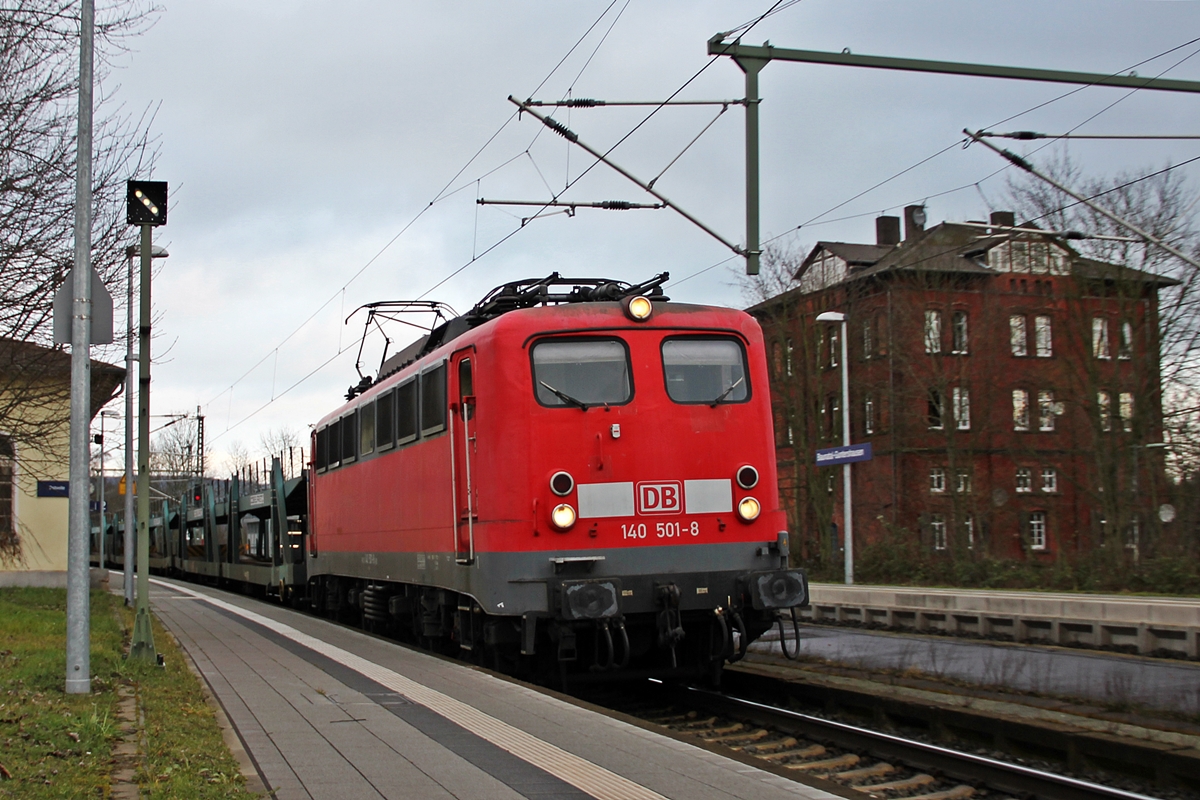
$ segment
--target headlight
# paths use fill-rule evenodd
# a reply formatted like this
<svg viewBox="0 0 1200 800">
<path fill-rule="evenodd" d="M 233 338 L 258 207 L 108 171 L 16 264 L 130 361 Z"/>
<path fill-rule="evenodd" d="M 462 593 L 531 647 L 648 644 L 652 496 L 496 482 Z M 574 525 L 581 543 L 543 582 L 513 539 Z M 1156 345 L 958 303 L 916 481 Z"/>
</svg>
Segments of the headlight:
<svg viewBox="0 0 1200 800">
<path fill-rule="evenodd" d="M 739 486 L 744 489 L 750 489 L 757 485 L 759 478 L 758 471 L 752 465 L 745 465 L 738 469 L 736 475 L 736 480 Z"/>
<path fill-rule="evenodd" d="M 759 516 L 761 509 L 759 502 L 754 497 L 746 497 L 738 503 L 737 510 L 739 517 L 744 521 L 749 522 L 754 520 Z"/>
<path fill-rule="evenodd" d="M 557 528 L 564 531 L 569 529 L 576 523 L 576 512 L 572 506 L 566 503 L 555 506 L 551 513 L 551 522 Z"/>
<path fill-rule="evenodd" d="M 568 473 L 564 471 L 558 471 L 550 478 L 550 487 L 553 493 L 561 497 L 569 495 L 574 487 L 574 481 L 572 476 Z"/>
<path fill-rule="evenodd" d="M 651 300 L 643 296 L 636 296 L 626 299 L 623 303 L 624 310 L 628 317 L 635 321 L 645 321 L 651 316 L 653 309 Z"/>
</svg>

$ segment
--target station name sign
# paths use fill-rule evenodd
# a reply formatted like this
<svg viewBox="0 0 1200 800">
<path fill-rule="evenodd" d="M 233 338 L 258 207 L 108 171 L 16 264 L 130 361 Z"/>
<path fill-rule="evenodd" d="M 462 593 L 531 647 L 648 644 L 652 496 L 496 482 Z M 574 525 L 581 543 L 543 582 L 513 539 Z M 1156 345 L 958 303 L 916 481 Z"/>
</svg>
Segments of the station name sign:
<svg viewBox="0 0 1200 800">
<path fill-rule="evenodd" d="M 873 456 L 871 442 L 822 449 L 816 450 L 816 466 L 830 466 L 871 460 Z"/>
</svg>

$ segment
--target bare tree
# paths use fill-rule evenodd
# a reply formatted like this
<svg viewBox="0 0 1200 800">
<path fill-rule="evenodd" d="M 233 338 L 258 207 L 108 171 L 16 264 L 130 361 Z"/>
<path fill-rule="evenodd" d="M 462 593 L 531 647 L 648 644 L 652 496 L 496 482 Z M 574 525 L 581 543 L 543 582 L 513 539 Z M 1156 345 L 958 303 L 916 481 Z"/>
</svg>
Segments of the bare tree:
<svg viewBox="0 0 1200 800">
<path fill-rule="evenodd" d="M 1085 256 L 1113 264 L 1119 264 L 1178 281 L 1177 285 L 1159 287 L 1157 308 L 1145 309 L 1141 276 L 1118 274 L 1106 276 L 1106 298 L 1119 319 L 1128 320 L 1132 337 L 1157 339 L 1157 363 L 1134 365 L 1142 379 L 1132 389 L 1135 397 L 1161 397 L 1162 420 L 1148 419 L 1135 407 L 1132 424 L 1132 444 L 1122 445 L 1119 438 L 1099 436 L 1096 441 L 1112 443 L 1094 450 L 1095 469 L 1094 502 L 1106 521 L 1106 530 L 1096 532 L 1112 542 L 1111 555 L 1121 551 L 1131 532 L 1140 530 L 1135 511 L 1144 501 L 1147 487 L 1138 485 L 1138 474 L 1163 461 L 1161 451 L 1146 450 L 1144 443 L 1160 426 L 1169 448 L 1166 464 L 1177 484 L 1176 498 L 1185 506 L 1181 521 L 1173 526 L 1178 543 L 1193 551 L 1199 542 L 1197 527 L 1200 522 L 1200 364 L 1195 356 L 1200 340 L 1200 270 L 1150 243 L 1085 238 L 1072 244 Z M 1195 256 L 1200 253 L 1200 229 L 1196 217 L 1200 191 L 1177 172 L 1168 168 L 1107 176 L 1088 176 L 1065 155 L 1045 167 L 1052 177 L 1183 252 Z M 1009 182 L 1007 197 L 1018 216 L 1044 228 L 1130 238 L 1131 231 L 1032 176 Z M 1079 366 L 1076 391 L 1097 407 L 1096 398 L 1107 390 L 1105 364 L 1093 357 L 1090 320 L 1077 320 Z M 1108 408 L 1095 407 L 1092 414 L 1094 426 L 1106 429 L 1114 424 Z M 1164 533 L 1156 517 L 1141 521 L 1141 528 Z M 1106 400 L 1115 406 L 1115 395 Z"/>
</svg>

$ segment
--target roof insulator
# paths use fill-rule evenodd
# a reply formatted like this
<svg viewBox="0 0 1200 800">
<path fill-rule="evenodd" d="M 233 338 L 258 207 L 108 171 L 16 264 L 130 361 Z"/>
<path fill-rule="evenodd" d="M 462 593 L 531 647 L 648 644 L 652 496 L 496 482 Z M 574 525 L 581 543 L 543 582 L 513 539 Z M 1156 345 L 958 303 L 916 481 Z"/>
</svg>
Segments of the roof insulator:
<svg viewBox="0 0 1200 800">
<path fill-rule="evenodd" d="M 606 105 L 605 101 L 588 98 L 572 98 L 567 100 L 565 105 L 568 107 L 594 107 Z"/>
<path fill-rule="evenodd" d="M 613 200 L 609 200 L 605 201 L 601 201 L 600 206 L 602 209 L 615 210 L 629 210 L 633 208 L 633 203 L 629 201 Z"/>
</svg>

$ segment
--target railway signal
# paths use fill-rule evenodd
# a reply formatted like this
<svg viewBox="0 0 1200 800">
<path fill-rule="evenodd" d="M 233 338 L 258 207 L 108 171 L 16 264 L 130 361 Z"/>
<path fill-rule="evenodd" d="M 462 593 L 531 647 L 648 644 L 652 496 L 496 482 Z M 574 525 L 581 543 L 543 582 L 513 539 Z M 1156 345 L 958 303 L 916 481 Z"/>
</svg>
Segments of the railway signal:
<svg viewBox="0 0 1200 800">
<path fill-rule="evenodd" d="M 154 256 L 151 239 L 151 228 L 166 224 L 168 184 L 162 181 L 127 181 L 127 223 L 140 226 L 140 302 L 138 424 L 138 483 L 145 489 L 137 496 L 137 585 L 135 627 L 129 655 L 153 662 L 158 658 L 154 645 L 149 610 L 149 485 L 149 417 L 151 322 L 151 266 Z M 127 582 L 130 574 L 126 557 Z M 131 420 L 127 420 L 127 429 L 131 428 Z M 132 270 L 129 283 L 132 287 Z"/>
</svg>

